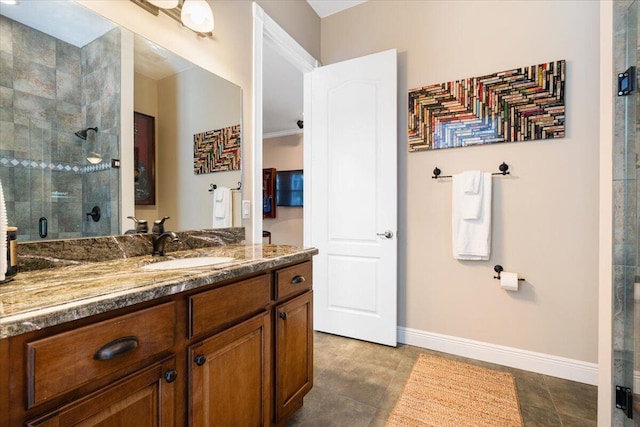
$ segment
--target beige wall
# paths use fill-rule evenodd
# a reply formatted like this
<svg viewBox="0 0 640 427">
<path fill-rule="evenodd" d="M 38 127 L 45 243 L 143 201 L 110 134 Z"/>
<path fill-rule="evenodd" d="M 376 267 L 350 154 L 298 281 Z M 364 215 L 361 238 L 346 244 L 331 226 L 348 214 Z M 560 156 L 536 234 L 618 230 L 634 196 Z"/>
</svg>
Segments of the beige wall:
<svg viewBox="0 0 640 427">
<path fill-rule="evenodd" d="M 306 1 L 298 0 L 294 1 L 290 0 L 258 0 L 256 3 L 261 6 L 267 15 L 268 15 L 275 21 L 309 53 L 313 57 L 317 59 L 320 58 L 321 50 L 320 51 L 321 20 L 315 12 Z"/>
<path fill-rule="evenodd" d="M 263 164 L 264 168 L 274 168 L 278 170 L 292 170 L 303 169 L 303 138 L 302 134 L 296 134 L 287 136 L 265 139 L 263 142 Z M 263 229 L 272 232 L 272 244 L 289 244 L 299 246 L 303 246 L 303 208 L 297 207 L 292 207 L 278 206 L 276 212 L 276 218 L 265 218 L 263 221 Z"/>
<path fill-rule="evenodd" d="M 171 217 L 170 225 L 178 230 L 208 228 L 212 227 L 213 199 L 209 184 L 236 188 L 241 178 L 241 171 L 227 171 L 196 175 L 193 171 L 193 134 L 233 126 L 240 122 L 242 93 L 238 87 L 200 68 L 196 67 L 158 81 L 158 98 L 159 102 L 158 117 L 158 213 Z"/>
<path fill-rule="evenodd" d="M 134 73 L 134 111 L 158 118 L 158 88 L 157 81 L 147 77 L 138 73 Z M 148 224 L 152 224 L 154 220 L 161 218 L 156 205 L 135 205 L 135 218 L 142 220 L 147 220 Z M 122 225 L 125 230 L 134 228 L 135 224 L 131 221 Z M 156 166 L 158 163 L 158 150 L 155 151 L 155 158 Z M 156 136 L 156 148 L 158 131 L 156 122 L 155 134 Z"/>
<path fill-rule="evenodd" d="M 77 0 L 77 2 L 99 13 L 109 19 L 184 57 L 188 60 L 240 86 L 243 90 L 242 104 L 243 118 L 243 190 L 244 198 L 248 198 L 251 193 L 253 177 L 253 165 L 251 161 L 253 143 L 252 138 L 252 100 L 253 96 L 252 83 L 252 31 L 253 25 L 252 2 L 247 0 L 218 0 L 209 2 L 214 12 L 216 25 L 213 38 L 200 39 L 193 33 L 163 14 L 157 17 L 145 11 L 130 1 L 96 0 Z M 318 49 L 320 34 L 320 19 L 310 12 L 311 8 L 306 2 L 267 1 L 261 2 L 276 21 L 303 46 L 311 52 Z M 249 221 L 245 220 L 246 235 L 251 236 L 252 232 Z M 133 206 L 123 207 L 124 213 L 129 209 L 133 214 Z M 132 147 L 132 138 L 125 147 L 125 151 Z M 133 202 L 133 194 L 124 198 Z M 180 191 L 190 191 L 187 187 Z M 128 228 L 123 221 L 123 229 Z M 123 144 L 127 143 L 123 136 Z"/>
<path fill-rule="evenodd" d="M 399 324 L 409 328 L 590 362 L 597 362 L 598 306 L 598 83 L 598 31 L 599 25 L 598 2 L 584 1 L 533 2 L 529 1 L 371 1 L 322 20 L 322 63 L 327 64 L 392 48 L 398 48 L 399 118 L 398 142 L 399 166 Z M 563 139 L 406 153 L 407 89 L 559 59 L 567 59 L 567 137 Z M 502 161 L 509 164 L 513 175 L 494 178 L 492 258 L 487 262 L 453 260 L 451 253 L 451 180 L 432 181 L 430 172 L 438 165 L 445 175 L 473 168 L 494 172 Z M 502 291 L 492 276 L 495 263 L 528 279 L 517 293 Z"/>
</svg>

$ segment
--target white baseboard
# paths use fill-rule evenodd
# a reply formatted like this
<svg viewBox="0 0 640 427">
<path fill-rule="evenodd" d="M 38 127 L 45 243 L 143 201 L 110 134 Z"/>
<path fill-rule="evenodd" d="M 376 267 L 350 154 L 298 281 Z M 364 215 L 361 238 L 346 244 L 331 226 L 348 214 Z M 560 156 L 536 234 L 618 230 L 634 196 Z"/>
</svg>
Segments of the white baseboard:
<svg viewBox="0 0 640 427">
<path fill-rule="evenodd" d="M 597 364 L 514 348 L 418 330 L 404 327 L 398 327 L 398 341 L 401 343 L 493 363 L 570 380 L 593 385 L 598 385 L 598 368 Z"/>
</svg>

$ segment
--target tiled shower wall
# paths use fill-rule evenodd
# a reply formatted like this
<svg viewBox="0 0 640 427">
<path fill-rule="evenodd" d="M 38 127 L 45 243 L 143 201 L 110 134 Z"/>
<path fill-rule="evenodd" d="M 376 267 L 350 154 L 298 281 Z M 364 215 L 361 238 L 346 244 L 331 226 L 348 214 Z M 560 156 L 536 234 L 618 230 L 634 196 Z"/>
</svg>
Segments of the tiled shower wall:
<svg viewBox="0 0 640 427">
<path fill-rule="evenodd" d="M 614 219 L 613 314 L 613 334 L 614 384 L 634 389 L 635 399 L 639 398 L 634 382 L 640 382 L 638 373 L 640 366 L 638 330 L 635 326 L 636 315 L 634 293 L 635 283 L 640 281 L 640 258 L 638 240 L 638 211 L 640 170 L 638 160 L 638 98 L 637 89 L 632 95 L 616 97 L 614 101 L 614 160 L 613 169 Z M 614 70 L 615 74 L 625 71 L 630 66 L 637 66 L 638 50 L 638 39 L 637 2 L 625 1 L 614 2 Z M 612 425 L 616 427 L 633 426 L 633 420 L 627 418 L 621 410 L 613 408 Z M 615 80 L 612 84 L 612 91 L 618 86 Z"/>
<path fill-rule="evenodd" d="M 89 152 L 94 151 L 101 154 L 104 160 L 102 165 L 109 166 L 110 159 L 119 158 L 119 140 L 121 125 L 121 33 L 119 28 L 115 28 L 82 48 L 82 97 L 83 113 L 86 118 L 85 127 L 99 127 L 99 133 L 90 132 L 84 147 Z M 119 176 L 118 169 L 88 166 L 84 175 L 84 212 L 90 212 L 94 206 L 99 206 L 105 219 L 98 222 L 84 220 L 83 236 L 97 236 L 119 234 Z"/>
<path fill-rule="evenodd" d="M 119 231 L 118 200 L 118 169 L 109 169 L 111 157 L 118 158 L 120 125 L 120 29 L 115 29 L 81 48 L 69 44 L 0 15 L 0 178 L 5 194 L 10 225 L 19 227 L 19 241 L 38 240 L 38 222 L 41 217 L 48 218 L 48 239 L 110 234 Z M 90 137 L 85 142 L 73 134 L 89 126 L 101 128 L 97 138 Z M 97 224 L 87 220 L 86 214 L 95 204 L 101 207 L 103 217 Z M 86 159 L 89 151 L 100 151 L 106 161 L 97 166 L 90 166 Z"/>
</svg>

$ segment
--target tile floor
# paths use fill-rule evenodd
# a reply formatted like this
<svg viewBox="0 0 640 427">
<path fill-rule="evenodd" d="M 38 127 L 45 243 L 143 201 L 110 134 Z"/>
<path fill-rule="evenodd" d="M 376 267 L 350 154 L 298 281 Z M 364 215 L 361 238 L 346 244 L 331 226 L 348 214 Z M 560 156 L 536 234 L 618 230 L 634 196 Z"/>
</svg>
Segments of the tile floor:
<svg viewBox="0 0 640 427">
<path fill-rule="evenodd" d="M 349 427 L 384 426 L 387 417 L 393 408 L 418 354 L 429 353 L 493 369 L 512 373 L 516 381 L 525 427 L 551 426 L 568 427 L 596 427 L 597 387 L 525 371 L 405 345 L 393 348 L 316 332 L 314 352 L 315 368 L 314 387 L 304 400 L 304 405 L 289 422 L 286 426 Z"/>
</svg>

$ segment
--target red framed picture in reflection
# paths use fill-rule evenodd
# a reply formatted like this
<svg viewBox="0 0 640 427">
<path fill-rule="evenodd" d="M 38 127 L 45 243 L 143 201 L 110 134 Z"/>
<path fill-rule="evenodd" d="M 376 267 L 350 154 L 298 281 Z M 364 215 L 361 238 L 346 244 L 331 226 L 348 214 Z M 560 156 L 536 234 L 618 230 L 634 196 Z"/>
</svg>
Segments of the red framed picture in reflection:
<svg viewBox="0 0 640 427">
<path fill-rule="evenodd" d="M 136 112 L 134 112 L 134 178 L 135 200 L 135 205 L 155 205 L 155 118 L 151 116 Z"/>
</svg>

